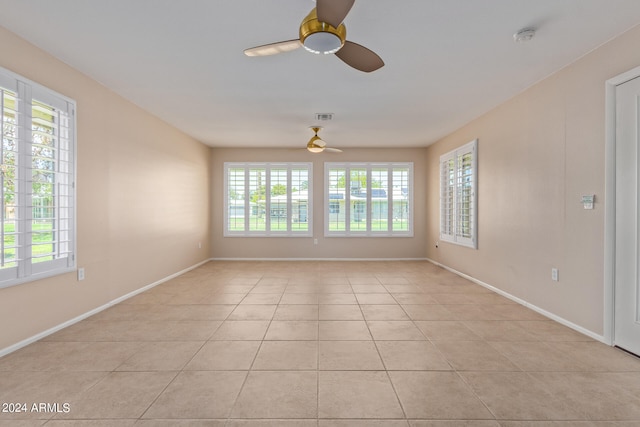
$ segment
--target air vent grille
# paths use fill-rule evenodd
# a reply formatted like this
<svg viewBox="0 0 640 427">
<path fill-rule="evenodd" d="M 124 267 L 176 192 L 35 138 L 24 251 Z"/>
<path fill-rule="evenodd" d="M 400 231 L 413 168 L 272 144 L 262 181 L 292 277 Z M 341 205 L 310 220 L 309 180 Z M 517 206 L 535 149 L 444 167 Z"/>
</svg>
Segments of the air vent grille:
<svg viewBox="0 0 640 427">
<path fill-rule="evenodd" d="M 316 113 L 316 115 L 315 116 L 317 121 L 328 121 L 333 119 L 333 113 Z"/>
</svg>

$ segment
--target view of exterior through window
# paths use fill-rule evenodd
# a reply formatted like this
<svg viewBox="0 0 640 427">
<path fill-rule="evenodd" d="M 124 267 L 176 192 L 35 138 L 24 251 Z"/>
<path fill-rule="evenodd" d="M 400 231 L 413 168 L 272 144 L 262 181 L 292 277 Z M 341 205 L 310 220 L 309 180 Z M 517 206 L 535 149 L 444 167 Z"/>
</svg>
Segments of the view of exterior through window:
<svg viewBox="0 0 640 427">
<path fill-rule="evenodd" d="M 477 139 L 440 157 L 440 239 L 446 241 L 474 248 L 477 248 L 477 223 L 476 219 L 477 205 L 476 189 L 477 177 Z"/>
<path fill-rule="evenodd" d="M 412 221 L 412 197 L 413 163 L 325 163 L 325 236 L 411 236 L 413 232 Z"/>
<path fill-rule="evenodd" d="M 273 235 L 310 236 L 312 232 L 311 221 L 311 163 L 225 163 L 225 236 L 256 236 Z"/>
<path fill-rule="evenodd" d="M 16 216 L 19 210 L 16 191 L 17 165 L 18 154 L 17 149 L 17 94 L 7 90 L 2 90 L 2 114 L 3 122 L 2 167 L 1 171 L 2 175 L 3 208 L 2 217 L 3 226 L 0 230 L 2 237 L 1 241 L 2 251 L 1 268 L 12 268 L 17 266 L 17 248 L 16 233 L 18 229 L 16 220 Z"/>
<path fill-rule="evenodd" d="M 40 277 L 67 271 L 75 266 L 74 253 L 75 240 L 74 201 L 74 168 L 75 130 L 74 119 L 75 103 L 38 85 L 4 70 L 0 70 L 0 109 L 2 121 L 2 137 L 0 173 L 3 208 L 0 212 L 2 225 L 0 229 L 0 286 L 8 286 Z"/>
</svg>

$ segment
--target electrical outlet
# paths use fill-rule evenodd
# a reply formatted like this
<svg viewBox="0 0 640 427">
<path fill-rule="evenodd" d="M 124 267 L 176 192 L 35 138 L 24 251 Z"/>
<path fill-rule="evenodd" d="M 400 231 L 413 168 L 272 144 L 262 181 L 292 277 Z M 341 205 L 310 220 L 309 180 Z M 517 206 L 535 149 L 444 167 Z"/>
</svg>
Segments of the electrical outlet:
<svg viewBox="0 0 640 427">
<path fill-rule="evenodd" d="M 318 240 L 316 237 L 314 240 L 314 245 L 317 245 L 318 244 Z"/>
<path fill-rule="evenodd" d="M 78 268 L 77 273 L 77 280 L 80 281 L 84 280 L 85 278 L 85 269 L 83 268 Z"/>
<path fill-rule="evenodd" d="M 557 268 L 552 268 L 551 271 L 551 277 L 553 281 L 559 281 L 559 272 Z"/>
</svg>

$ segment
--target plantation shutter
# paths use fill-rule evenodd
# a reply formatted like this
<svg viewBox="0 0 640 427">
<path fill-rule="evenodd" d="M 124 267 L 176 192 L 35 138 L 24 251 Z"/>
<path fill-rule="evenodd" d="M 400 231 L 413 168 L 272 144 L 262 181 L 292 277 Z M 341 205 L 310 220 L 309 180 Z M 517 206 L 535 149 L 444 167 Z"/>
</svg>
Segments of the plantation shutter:
<svg viewBox="0 0 640 427">
<path fill-rule="evenodd" d="M 70 271 L 75 267 L 75 165 L 75 117 L 75 103 L 43 87 L 6 70 L 0 68 L 0 116 L 2 124 L 2 144 L 0 150 L 1 209 L 0 210 L 0 288 Z"/>
<path fill-rule="evenodd" d="M 456 189 L 456 220 L 456 228 L 455 232 L 457 241 L 462 244 L 468 246 L 475 247 L 475 189 L 475 145 L 468 145 L 456 153 L 456 179 L 455 183 Z"/>
<path fill-rule="evenodd" d="M 0 281 L 16 279 L 18 275 L 18 262 L 19 224 L 16 219 L 19 211 L 18 200 L 18 163 L 19 159 L 18 146 L 18 106 L 17 87 L 14 86 L 14 91 L 0 87 L 0 109 L 2 117 L 2 143 L 0 157 L 0 171 L 2 206 L 0 213 L 1 222 L 0 227 L 0 244 L 1 248 L 0 261 Z M 3 86 L 12 86 L 6 81 L 2 81 Z"/>
<path fill-rule="evenodd" d="M 444 155 L 440 160 L 440 240 L 453 241 L 455 240 L 453 225 L 454 227 L 454 184 L 455 164 L 453 154 Z"/>
<path fill-rule="evenodd" d="M 73 210 L 73 155 L 71 141 L 71 115 L 75 113 L 68 102 L 34 91 L 32 104 L 30 165 L 31 169 L 30 180 L 31 198 L 28 211 L 28 227 L 31 231 L 31 263 L 33 275 L 54 269 L 72 266 L 73 244 L 72 214 Z"/>
<path fill-rule="evenodd" d="M 375 236 L 408 237 L 413 235 L 412 216 L 412 207 L 413 163 L 332 163 L 326 162 L 325 167 L 325 236 L 354 237 L 371 237 Z"/>
<path fill-rule="evenodd" d="M 475 248 L 477 247 L 477 200 L 476 196 L 477 176 L 477 139 L 463 146 L 440 157 L 440 240 L 447 241 Z"/>
<path fill-rule="evenodd" d="M 312 204 L 312 163 L 235 163 L 225 162 L 225 181 L 224 185 L 225 201 L 224 236 L 294 236 L 307 237 L 311 235 Z"/>
</svg>

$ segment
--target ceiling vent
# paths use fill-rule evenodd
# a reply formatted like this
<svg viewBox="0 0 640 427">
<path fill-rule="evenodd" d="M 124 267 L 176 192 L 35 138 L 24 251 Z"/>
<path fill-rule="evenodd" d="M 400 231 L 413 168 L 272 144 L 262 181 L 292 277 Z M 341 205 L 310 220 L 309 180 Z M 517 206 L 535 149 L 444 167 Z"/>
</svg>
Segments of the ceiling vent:
<svg viewBox="0 0 640 427">
<path fill-rule="evenodd" d="M 317 121 L 328 121 L 333 119 L 333 113 L 316 113 L 315 117 Z"/>
</svg>

